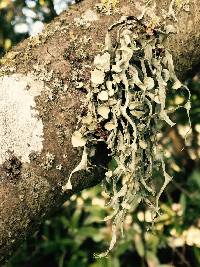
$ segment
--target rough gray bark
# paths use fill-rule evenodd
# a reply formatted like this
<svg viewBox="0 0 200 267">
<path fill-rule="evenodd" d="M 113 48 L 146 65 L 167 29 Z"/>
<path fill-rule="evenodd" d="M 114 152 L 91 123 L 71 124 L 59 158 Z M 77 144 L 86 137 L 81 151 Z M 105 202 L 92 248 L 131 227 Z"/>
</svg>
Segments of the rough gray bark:
<svg viewBox="0 0 200 267">
<path fill-rule="evenodd" d="M 80 107 L 85 98 L 84 87 L 80 89 L 81 83 L 85 85 L 89 83 L 91 67 L 94 56 L 101 48 L 104 42 L 105 33 L 109 26 L 123 15 L 136 15 L 140 14 L 135 6 L 136 2 L 141 4 L 145 1 L 139 0 L 135 1 L 127 0 L 120 1 L 118 8 L 110 15 L 96 12 L 95 5 L 101 1 L 86 0 L 61 15 L 46 27 L 45 31 L 38 37 L 26 40 L 17 46 L 1 60 L 0 75 L 0 82 L 2 89 L 1 94 L 15 90 L 17 102 L 9 100 L 9 93 L 5 97 L 0 95 L 1 104 L 6 103 L 7 114 L 0 114 L 0 127 L 7 139 L 1 137 L 0 164 L 0 262 L 2 262 L 12 254 L 15 249 L 27 234 L 35 230 L 39 222 L 62 203 L 63 199 L 84 188 L 98 183 L 103 177 L 101 169 L 97 168 L 87 173 L 79 173 L 73 176 L 73 192 L 69 191 L 63 194 L 62 187 L 66 182 L 70 173 L 80 160 L 80 150 L 72 148 L 71 141 L 71 135 L 75 128 L 78 114 L 85 111 Z M 196 0 L 190 0 L 190 12 L 180 11 L 176 25 L 178 33 L 170 37 L 166 44 L 173 54 L 178 76 L 183 78 L 186 72 L 190 70 L 199 62 L 200 48 L 199 42 L 200 8 Z M 30 124 L 20 125 L 18 121 L 21 112 L 20 105 L 24 105 L 31 114 L 32 105 L 38 114 L 31 122 L 41 127 L 42 137 L 38 135 L 36 139 L 30 132 L 24 130 Z M 156 13 L 160 14 L 162 9 L 168 9 L 171 0 L 157 1 Z M 106 164 L 106 157 L 98 156 L 107 154 L 102 152 L 96 154 L 95 163 L 99 165 Z M 16 124 L 12 116 L 17 119 Z M 12 88 L 11 83 L 17 88 Z M 6 149 L 11 151 L 6 154 Z M 37 87 L 38 93 L 34 92 Z"/>
</svg>

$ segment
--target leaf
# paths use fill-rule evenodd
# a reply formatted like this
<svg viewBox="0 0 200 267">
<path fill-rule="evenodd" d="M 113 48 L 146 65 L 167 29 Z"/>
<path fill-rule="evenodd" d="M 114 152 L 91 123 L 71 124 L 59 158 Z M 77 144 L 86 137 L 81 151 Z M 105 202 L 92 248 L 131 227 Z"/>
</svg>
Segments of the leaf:
<svg viewBox="0 0 200 267">
<path fill-rule="evenodd" d="M 76 234 L 78 236 L 85 238 L 85 239 L 90 237 L 92 239 L 96 242 L 100 242 L 101 241 L 105 239 L 103 238 L 105 238 L 103 233 L 97 228 L 90 226 L 86 226 L 88 227 L 82 227 L 78 228 L 78 230 Z"/>
<path fill-rule="evenodd" d="M 159 261 L 156 255 L 157 254 L 152 253 L 154 252 L 148 251 L 146 252 L 146 256 L 148 267 L 158 267 L 159 265 Z"/>
<path fill-rule="evenodd" d="M 198 190 L 200 190 L 200 171 L 198 170 L 194 170 L 190 176 L 189 179 L 190 183 L 193 183 L 195 188 Z"/>
<path fill-rule="evenodd" d="M 80 209 L 76 209 L 72 216 L 70 220 L 70 228 L 74 229 L 78 229 L 79 225 L 80 217 L 81 219 L 82 210 Z"/>
<path fill-rule="evenodd" d="M 179 202 L 183 211 L 183 215 L 184 215 L 186 210 L 187 204 L 187 199 L 185 194 L 183 192 L 180 197 L 180 201 Z"/>
<path fill-rule="evenodd" d="M 139 255 L 139 256 L 143 258 L 145 254 L 144 245 L 141 237 L 140 234 L 135 234 L 134 238 L 135 246 L 136 250 Z"/>
</svg>

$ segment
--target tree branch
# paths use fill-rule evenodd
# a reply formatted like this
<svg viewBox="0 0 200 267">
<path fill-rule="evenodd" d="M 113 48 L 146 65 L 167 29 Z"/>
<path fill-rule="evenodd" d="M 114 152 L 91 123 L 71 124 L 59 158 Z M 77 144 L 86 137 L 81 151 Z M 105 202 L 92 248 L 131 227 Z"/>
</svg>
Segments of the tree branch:
<svg viewBox="0 0 200 267">
<path fill-rule="evenodd" d="M 71 135 L 75 128 L 78 115 L 85 111 L 81 107 L 85 97 L 85 85 L 89 84 L 91 68 L 94 56 L 101 50 L 107 29 L 123 15 L 136 16 L 141 13 L 137 9 L 138 4 L 142 4 L 142 0 L 135 1 L 127 0 L 121 1 L 117 9 L 110 15 L 96 12 L 95 5 L 100 2 L 96 0 L 86 0 L 72 7 L 61 15 L 48 25 L 43 33 L 38 36 L 26 40 L 18 45 L 1 60 L 0 75 L 0 157 L 0 263 L 10 256 L 27 234 L 33 231 L 38 223 L 54 209 L 60 205 L 65 197 L 92 185 L 99 183 L 103 176 L 103 169 L 97 168 L 89 173 L 80 173 L 72 176 L 73 192 L 68 191 L 64 197 L 62 187 L 66 182 L 71 172 L 80 160 L 81 150 L 72 148 L 71 141 Z M 199 36 L 200 18 L 199 14 L 200 8 L 194 0 L 190 4 L 190 12 L 180 11 L 177 24 L 178 33 L 170 37 L 166 44 L 173 54 L 176 68 L 179 77 L 183 78 L 186 73 L 197 64 L 200 53 Z M 95 159 L 95 165 L 105 165 L 107 160 L 105 147 L 100 146 Z M 156 12 L 160 15 L 163 10 L 168 8 L 170 0 L 157 1 Z M 116 38 L 115 33 L 113 33 L 113 40 Z M 170 24 L 174 24 L 173 20 Z"/>
</svg>

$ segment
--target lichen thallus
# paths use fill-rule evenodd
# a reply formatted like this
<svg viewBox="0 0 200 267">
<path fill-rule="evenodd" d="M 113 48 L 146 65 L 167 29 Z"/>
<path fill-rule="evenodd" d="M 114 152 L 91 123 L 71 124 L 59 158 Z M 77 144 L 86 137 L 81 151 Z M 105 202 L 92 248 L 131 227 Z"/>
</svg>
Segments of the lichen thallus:
<svg viewBox="0 0 200 267">
<path fill-rule="evenodd" d="M 87 168 L 91 165 L 90 160 L 95 152 L 95 147 L 98 142 L 105 142 L 110 152 L 112 159 L 106 172 L 103 183 L 105 191 L 109 194 L 110 198 L 108 205 L 113 208 L 113 213 L 104 220 L 112 220 L 112 239 L 108 250 L 99 256 L 105 256 L 115 245 L 117 238 L 117 233 L 120 228 L 123 234 L 123 222 L 128 212 L 132 211 L 142 201 L 151 209 L 153 219 L 159 212 L 158 201 L 163 191 L 172 178 L 166 171 L 162 148 L 158 143 L 157 134 L 161 128 L 157 126 L 165 122 L 172 128 L 175 124 L 168 115 L 173 111 L 166 106 L 166 99 L 167 91 L 184 87 L 176 76 L 171 53 L 164 47 L 164 41 L 174 29 L 171 25 L 149 28 L 144 21 L 131 16 L 132 17 L 123 17 L 109 28 L 105 38 L 104 50 L 94 58 L 94 68 L 91 72 L 90 86 L 88 87 L 87 100 L 85 104 L 87 108 L 87 115 L 78 118 L 77 128 L 72 137 L 72 143 L 74 147 L 83 147 L 83 152 L 80 164 L 72 172 L 67 183 L 62 190 L 72 189 L 71 176 L 76 172 Z M 154 169 L 160 169 L 163 174 L 164 182 L 160 190 L 156 190 L 153 181 L 153 173 Z M 110 34 L 115 28 L 117 32 L 117 37 L 114 45 Z M 190 102 L 190 92 L 189 99 L 184 106 L 189 118 Z"/>
</svg>

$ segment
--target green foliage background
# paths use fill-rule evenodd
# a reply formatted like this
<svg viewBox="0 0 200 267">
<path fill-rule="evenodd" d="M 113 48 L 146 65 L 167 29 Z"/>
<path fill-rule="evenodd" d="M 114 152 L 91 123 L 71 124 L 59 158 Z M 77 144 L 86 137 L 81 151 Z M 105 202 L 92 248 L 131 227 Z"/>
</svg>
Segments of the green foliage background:
<svg viewBox="0 0 200 267">
<path fill-rule="evenodd" d="M 191 113 L 192 128 L 187 138 L 188 144 L 184 145 L 184 135 L 187 130 L 187 116 L 181 111 L 177 112 L 174 119 L 179 123 L 173 128 L 164 128 L 161 140 L 166 150 L 166 159 L 170 174 L 174 177 L 173 182 L 168 187 L 161 199 L 161 215 L 152 225 L 150 212 L 140 205 L 127 216 L 125 223 L 125 234 L 113 251 L 107 258 L 98 259 L 93 255 L 106 250 L 111 238 L 111 225 L 103 221 L 104 217 L 110 214 L 111 210 L 106 207 L 106 196 L 100 185 L 71 197 L 52 217 L 44 222 L 39 231 L 26 241 L 5 267 L 33 267 L 37 266 L 60 267 L 168 267 L 196 267 L 200 266 L 200 170 L 199 166 L 200 146 L 200 81 L 198 73 L 194 77 L 188 77 L 186 82 L 191 91 L 191 102 L 192 106 Z M 18 42 L 28 36 L 28 31 L 22 34 L 15 32 L 14 25 L 20 21 L 26 23 L 27 18 L 23 11 L 24 7 L 30 9 L 28 1 L 18 0 L 0 0 L 0 54 L 2 55 Z M 36 15 L 32 21 L 40 20 L 47 22 L 57 15 L 52 0 L 35 0 L 35 5 L 32 9 Z M 185 101 L 187 94 L 182 93 L 178 96 L 168 95 L 168 100 L 171 105 L 179 104 Z M 161 175 L 157 173 L 154 180 L 159 183 Z"/>
</svg>

